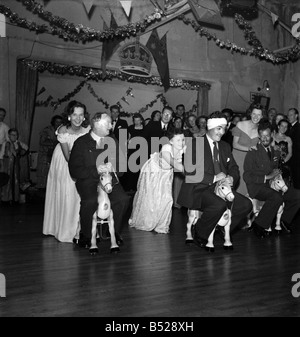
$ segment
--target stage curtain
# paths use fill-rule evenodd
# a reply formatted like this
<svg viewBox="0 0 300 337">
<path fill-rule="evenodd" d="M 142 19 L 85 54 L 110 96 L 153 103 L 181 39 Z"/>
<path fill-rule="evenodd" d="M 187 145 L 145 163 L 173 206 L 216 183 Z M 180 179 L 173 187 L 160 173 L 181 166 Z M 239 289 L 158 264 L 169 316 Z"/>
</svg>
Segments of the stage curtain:
<svg viewBox="0 0 300 337">
<path fill-rule="evenodd" d="M 37 91 L 38 79 L 38 71 L 30 68 L 23 63 L 21 58 L 17 62 L 16 99 L 16 127 L 19 132 L 19 139 L 26 144 L 30 146 L 31 135 L 32 131 L 35 103 Z M 30 157 L 26 156 L 21 158 L 21 172 L 20 183 L 26 182 L 30 180 L 29 159 Z"/>
<path fill-rule="evenodd" d="M 198 88 L 197 108 L 198 116 L 202 115 L 206 115 L 206 117 L 209 113 L 208 108 L 208 92 L 209 88 L 205 86 L 201 87 Z"/>
</svg>

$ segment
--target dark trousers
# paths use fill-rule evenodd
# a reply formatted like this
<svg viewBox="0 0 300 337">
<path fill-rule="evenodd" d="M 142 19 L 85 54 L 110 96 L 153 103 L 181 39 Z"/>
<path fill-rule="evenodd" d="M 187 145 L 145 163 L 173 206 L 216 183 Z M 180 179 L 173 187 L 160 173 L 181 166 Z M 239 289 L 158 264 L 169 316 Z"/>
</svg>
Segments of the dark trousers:
<svg viewBox="0 0 300 337">
<path fill-rule="evenodd" d="M 214 189 L 212 188 L 203 191 L 201 209 L 203 213 L 201 217 L 198 221 L 195 226 L 195 232 L 200 238 L 207 239 L 218 222 L 221 217 L 228 207 L 230 207 L 232 211 L 231 226 L 230 228 L 232 232 L 235 227 L 239 225 L 246 217 L 250 213 L 252 209 L 252 204 L 250 200 L 246 197 L 234 191 L 235 198 L 232 204 L 228 203 L 214 193 Z"/>
<path fill-rule="evenodd" d="M 298 156 L 297 155 L 293 153 L 293 155 L 291 159 L 291 163 L 290 168 L 291 166 L 292 177 L 293 187 L 297 189 L 300 189 L 300 169 L 299 171 L 300 159 L 296 157 Z"/>
<path fill-rule="evenodd" d="M 282 215 L 281 219 L 289 224 L 293 221 L 294 218 L 300 207 L 300 191 L 290 187 L 286 193 L 282 195 L 281 192 L 278 192 L 263 184 L 253 198 L 255 198 L 261 201 L 265 201 L 265 202 L 256 219 L 257 224 L 266 229 L 270 227 L 273 221 L 277 214 L 278 210 L 280 206 L 284 201 L 285 204 L 284 211 Z"/>
<path fill-rule="evenodd" d="M 97 187 L 97 182 L 93 181 L 85 182 L 78 181 L 76 185 L 78 192 L 81 198 L 80 214 L 81 228 L 81 232 L 85 237 L 89 238 L 91 237 L 92 223 L 93 214 L 94 214 L 98 207 L 97 196 L 98 198 Z M 113 187 L 113 191 L 109 194 L 109 198 L 111 203 L 111 207 L 113 211 L 115 227 L 115 231 L 120 234 L 122 230 L 122 227 L 127 210 L 129 206 L 130 197 L 127 195 L 120 184 L 118 184 Z"/>
</svg>

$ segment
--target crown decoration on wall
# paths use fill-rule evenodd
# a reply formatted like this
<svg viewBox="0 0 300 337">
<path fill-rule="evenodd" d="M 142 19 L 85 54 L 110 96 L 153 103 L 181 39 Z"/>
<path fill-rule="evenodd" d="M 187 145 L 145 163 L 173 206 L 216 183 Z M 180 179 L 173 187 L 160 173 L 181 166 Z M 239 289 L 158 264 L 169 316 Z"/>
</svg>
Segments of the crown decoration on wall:
<svg viewBox="0 0 300 337">
<path fill-rule="evenodd" d="M 151 67 L 153 59 L 152 55 L 148 48 L 139 42 L 139 36 L 134 41 L 127 43 L 123 46 L 119 52 L 120 62 L 121 65 L 120 70 L 122 72 L 129 75 L 144 77 L 151 77 Z"/>
</svg>

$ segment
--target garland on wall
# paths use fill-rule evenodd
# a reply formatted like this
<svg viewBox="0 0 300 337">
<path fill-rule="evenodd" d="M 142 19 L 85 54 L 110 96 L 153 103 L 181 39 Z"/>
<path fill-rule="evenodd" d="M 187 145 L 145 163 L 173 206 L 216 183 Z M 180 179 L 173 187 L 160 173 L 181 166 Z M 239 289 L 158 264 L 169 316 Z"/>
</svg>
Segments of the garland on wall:
<svg viewBox="0 0 300 337">
<path fill-rule="evenodd" d="M 95 68 L 88 67 L 77 65 L 68 65 L 36 60 L 26 59 L 22 61 L 29 67 L 41 73 L 47 71 L 53 74 L 60 75 L 74 75 L 80 77 L 89 78 L 89 80 L 97 81 L 103 81 L 103 70 Z M 146 85 L 150 84 L 152 85 L 163 86 L 162 82 L 160 78 L 156 76 L 152 76 L 148 78 L 144 77 L 134 76 L 128 75 L 116 70 L 105 70 L 105 80 L 119 79 L 120 80 L 130 82 L 141 83 Z M 207 87 L 205 88 L 210 89 L 211 85 L 205 82 L 201 82 L 179 79 L 174 78 L 170 78 L 170 87 L 176 88 L 180 88 L 184 90 L 197 90 L 202 87 Z"/>
<path fill-rule="evenodd" d="M 86 43 L 86 42 L 101 41 L 108 39 L 113 39 L 114 37 L 125 38 L 132 36 L 136 36 L 138 32 L 144 32 L 148 26 L 155 22 L 160 20 L 164 14 L 163 11 L 156 7 L 154 12 L 150 15 L 148 15 L 142 20 L 136 23 L 130 23 L 126 25 L 118 27 L 116 30 L 110 28 L 102 32 L 85 26 L 81 24 L 76 25 L 70 22 L 66 19 L 58 16 L 54 16 L 51 12 L 45 10 L 41 4 L 33 0 L 16 0 L 22 3 L 26 8 L 29 11 L 33 14 L 38 16 L 49 23 L 50 27 L 46 25 L 39 25 L 35 23 L 19 17 L 19 14 L 13 12 L 9 7 L 0 4 L 0 13 L 4 14 L 11 22 L 21 27 L 34 31 L 39 34 L 42 33 L 49 33 L 53 35 L 56 35 L 65 40 Z"/>
<path fill-rule="evenodd" d="M 49 96 L 46 101 L 36 101 L 36 107 L 48 107 L 49 105 L 54 108 L 54 112 L 62 103 L 69 101 L 77 94 L 78 94 L 85 85 L 94 98 L 96 98 L 98 102 L 102 103 L 108 110 L 110 107 L 109 103 L 102 98 L 98 96 L 90 83 L 87 83 L 88 79 L 80 82 L 80 84 L 71 92 L 66 95 L 62 98 L 52 102 L 53 97 Z M 167 101 L 163 93 L 157 95 L 156 98 L 137 111 L 133 113 L 129 112 L 125 112 L 122 106 L 120 101 L 123 101 L 130 105 L 126 97 L 130 96 L 134 98 L 132 91 L 134 90 L 132 88 L 128 88 L 125 95 L 116 103 L 113 103 L 120 107 L 120 117 L 132 117 L 136 113 L 144 114 L 149 108 L 154 106 L 154 104 L 160 100 L 164 106 L 168 105 Z"/>
<path fill-rule="evenodd" d="M 254 48 L 248 49 L 249 48 L 240 47 L 228 40 L 225 41 L 217 38 L 216 34 L 212 34 L 208 32 L 208 30 L 201 26 L 194 20 L 187 18 L 182 14 L 178 18 L 188 25 L 191 25 L 196 32 L 205 37 L 209 40 L 213 40 L 219 48 L 225 48 L 233 53 L 234 52 L 240 53 L 244 55 L 254 56 L 278 64 L 284 63 L 297 60 L 299 58 L 300 48 L 300 38 L 296 39 L 296 44 L 283 53 L 275 53 L 269 50 L 264 48 L 259 40 L 256 35 L 251 25 L 239 14 L 235 14 L 235 19 L 240 28 L 243 30 L 245 38 L 248 42 Z"/>
<path fill-rule="evenodd" d="M 81 24 L 76 25 L 63 18 L 53 15 L 51 12 L 45 11 L 42 5 L 32 0 L 17 0 L 23 4 L 31 12 L 38 15 L 49 23 L 51 27 L 44 25 L 39 25 L 33 22 L 19 17 L 17 13 L 12 12 L 9 7 L 0 4 L 0 13 L 4 14 L 12 23 L 37 33 L 48 33 L 59 36 L 65 40 L 69 40 L 77 42 L 91 42 L 97 40 L 102 41 L 106 39 L 112 39 L 116 37 L 124 39 L 131 36 L 135 36 L 139 31 L 143 32 L 147 27 L 157 20 L 160 20 L 164 14 L 160 9 L 156 8 L 154 13 L 148 16 L 142 21 L 118 27 L 116 30 L 110 28 L 102 32 L 86 27 Z M 239 46 L 228 40 L 225 41 L 219 38 L 214 34 L 209 33 L 208 30 L 200 25 L 194 20 L 187 18 L 182 14 L 178 18 L 186 24 L 191 25 L 195 31 L 209 40 L 213 40 L 219 48 L 225 48 L 230 51 L 260 58 L 278 64 L 297 60 L 300 52 L 300 38 L 296 38 L 296 44 L 292 47 L 288 49 L 283 53 L 275 53 L 267 49 L 263 48 L 251 26 L 241 15 L 236 14 L 235 19 L 240 28 L 244 31 L 245 38 L 253 48 L 249 49 Z"/>
</svg>

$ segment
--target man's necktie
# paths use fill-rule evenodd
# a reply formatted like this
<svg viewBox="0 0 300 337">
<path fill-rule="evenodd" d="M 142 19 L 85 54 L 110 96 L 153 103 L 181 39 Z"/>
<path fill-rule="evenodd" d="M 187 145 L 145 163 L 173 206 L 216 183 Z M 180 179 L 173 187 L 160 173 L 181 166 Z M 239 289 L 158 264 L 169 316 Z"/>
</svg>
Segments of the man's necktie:
<svg viewBox="0 0 300 337">
<path fill-rule="evenodd" d="M 96 148 L 99 149 L 103 149 L 104 147 L 104 139 L 105 138 L 101 137 L 97 144 Z"/>
<path fill-rule="evenodd" d="M 272 160 L 272 154 L 270 149 L 268 146 L 267 151 L 268 155 L 270 160 Z"/>
<path fill-rule="evenodd" d="M 216 142 L 213 142 L 214 146 L 213 151 L 213 157 L 214 167 L 215 175 L 219 174 L 221 171 L 221 169 L 219 159 L 219 150 L 218 150 Z"/>
<path fill-rule="evenodd" d="M 167 130 L 166 125 L 165 123 L 163 129 L 163 134 L 166 135 Z"/>
</svg>

